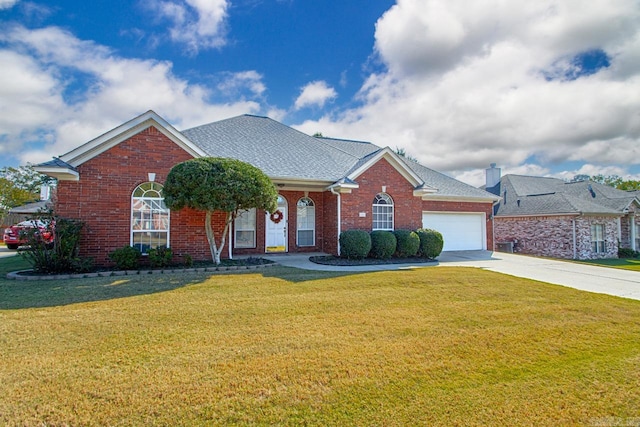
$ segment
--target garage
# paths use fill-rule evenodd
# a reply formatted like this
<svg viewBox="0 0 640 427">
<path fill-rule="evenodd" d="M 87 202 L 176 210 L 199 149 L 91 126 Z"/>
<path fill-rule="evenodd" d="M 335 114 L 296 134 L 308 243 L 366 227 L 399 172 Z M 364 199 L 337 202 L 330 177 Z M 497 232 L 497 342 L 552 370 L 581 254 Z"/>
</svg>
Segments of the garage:
<svg viewBox="0 0 640 427">
<path fill-rule="evenodd" d="M 443 235 L 444 243 L 443 251 L 474 250 L 486 250 L 485 213 L 461 213 L 439 212 L 423 212 L 423 227 L 433 229 L 438 231 Z"/>
</svg>

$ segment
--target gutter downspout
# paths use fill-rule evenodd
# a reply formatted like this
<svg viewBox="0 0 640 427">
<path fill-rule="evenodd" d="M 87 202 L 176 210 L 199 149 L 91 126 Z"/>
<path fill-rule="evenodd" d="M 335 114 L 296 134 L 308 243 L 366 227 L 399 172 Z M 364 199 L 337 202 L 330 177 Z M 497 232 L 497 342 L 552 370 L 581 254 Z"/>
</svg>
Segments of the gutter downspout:
<svg viewBox="0 0 640 427">
<path fill-rule="evenodd" d="M 573 259 L 577 259 L 576 237 L 576 222 L 575 218 L 573 219 L 572 220 L 572 229 L 573 249 Z"/>
<path fill-rule="evenodd" d="M 341 249 L 340 247 L 340 243 L 339 239 L 341 231 L 341 194 L 338 192 L 336 192 L 334 187 L 330 187 L 330 189 L 331 193 L 337 196 L 337 255 L 340 256 Z"/>
</svg>

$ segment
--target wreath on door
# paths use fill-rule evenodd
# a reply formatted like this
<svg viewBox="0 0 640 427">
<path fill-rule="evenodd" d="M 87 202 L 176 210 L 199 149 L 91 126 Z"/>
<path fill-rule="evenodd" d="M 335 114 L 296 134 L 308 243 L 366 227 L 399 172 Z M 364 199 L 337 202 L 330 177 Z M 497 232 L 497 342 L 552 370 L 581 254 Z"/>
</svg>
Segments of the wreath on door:
<svg viewBox="0 0 640 427">
<path fill-rule="evenodd" d="M 283 213 L 279 209 L 270 214 L 270 220 L 276 224 L 277 224 L 282 221 L 283 217 Z"/>
</svg>

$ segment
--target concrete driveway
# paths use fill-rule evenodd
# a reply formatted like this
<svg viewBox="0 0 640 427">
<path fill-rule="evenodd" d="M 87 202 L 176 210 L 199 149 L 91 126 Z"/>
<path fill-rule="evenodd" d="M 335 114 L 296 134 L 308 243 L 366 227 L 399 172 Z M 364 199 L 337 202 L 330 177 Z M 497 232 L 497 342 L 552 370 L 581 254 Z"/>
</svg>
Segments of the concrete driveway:
<svg viewBox="0 0 640 427">
<path fill-rule="evenodd" d="M 452 266 L 475 267 L 510 275 L 574 288 L 581 290 L 640 300 L 640 272 L 601 267 L 569 262 L 545 259 L 521 255 L 484 251 L 463 251 L 459 252 L 443 252 L 438 258 L 438 263 L 432 264 L 396 264 L 350 267 L 330 266 L 315 264 L 308 260 L 309 256 L 323 254 L 293 254 L 269 255 L 265 257 L 284 265 L 305 269 L 325 271 L 348 271 L 357 272 L 391 270 L 398 270 L 412 268 L 427 268 Z"/>
<path fill-rule="evenodd" d="M 5 247 L 7 246 L 0 246 L 0 258 L 3 257 L 16 255 L 18 251 L 14 250 L 10 250 Z"/>
<path fill-rule="evenodd" d="M 439 258 L 440 266 L 463 266 L 478 267 L 488 270 L 511 275 L 574 288 L 581 290 L 640 300 L 640 272 L 588 265 L 579 263 L 560 261 L 520 255 L 495 252 L 486 257 L 476 257 L 473 253 L 454 252 L 450 253 L 443 253 Z"/>
</svg>

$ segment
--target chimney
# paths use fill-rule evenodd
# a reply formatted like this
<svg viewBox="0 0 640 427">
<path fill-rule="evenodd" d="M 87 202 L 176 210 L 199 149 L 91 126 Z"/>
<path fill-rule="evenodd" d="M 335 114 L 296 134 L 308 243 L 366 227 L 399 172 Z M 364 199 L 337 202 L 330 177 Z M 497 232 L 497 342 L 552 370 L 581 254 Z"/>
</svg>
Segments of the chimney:
<svg viewBox="0 0 640 427">
<path fill-rule="evenodd" d="M 489 168 L 486 169 L 486 188 L 487 190 L 494 187 L 500 183 L 501 177 L 501 169 L 496 167 L 496 163 L 491 163 Z"/>
</svg>

